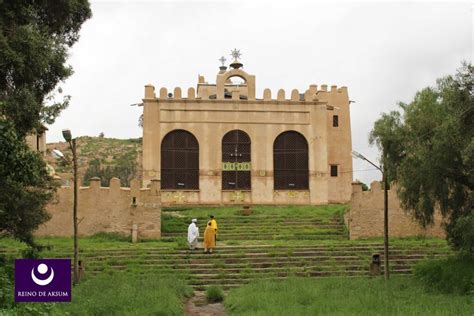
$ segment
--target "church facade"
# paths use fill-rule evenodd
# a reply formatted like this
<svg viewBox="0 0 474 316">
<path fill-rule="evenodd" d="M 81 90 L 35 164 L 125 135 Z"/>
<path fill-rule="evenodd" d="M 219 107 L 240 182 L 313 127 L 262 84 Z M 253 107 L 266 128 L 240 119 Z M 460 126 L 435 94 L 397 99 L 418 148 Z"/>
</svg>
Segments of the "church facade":
<svg viewBox="0 0 474 316">
<path fill-rule="evenodd" d="M 218 205 L 231 204 L 267 204 L 271 205 L 344 203 L 349 201 L 351 196 L 352 170 L 350 114 L 350 105 L 347 88 L 323 85 L 319 89 L 315 84 L 300 92 L 295 89 L 288 93 L 281 89 L 272 95 L 270 89 L 265 89 L 261 98 L 256 97 L 256 78 L 242 69 L 237 50 L 233 52 L 234 59 L 229 68 L 221 66 L 214 83 L 207 83 L 203 76 L 199 76 L 197 88 L 189 88 L 185 98 L 181 87 L 170 91 L 161 87 L 157 92 L 153 85 L 146 85 L 143 103 L 143 179 L 145 186 L 154 179 L 160 180 L 162 204 Z"/>
</svg>

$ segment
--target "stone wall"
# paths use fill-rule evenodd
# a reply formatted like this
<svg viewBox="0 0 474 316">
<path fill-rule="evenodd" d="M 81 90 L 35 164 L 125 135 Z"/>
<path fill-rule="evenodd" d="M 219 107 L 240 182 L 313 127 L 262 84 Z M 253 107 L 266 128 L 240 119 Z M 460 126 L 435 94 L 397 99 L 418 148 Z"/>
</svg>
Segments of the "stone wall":
<svg viewBox="0 0 474 316">
<path fill-rule="evenodd" d="M 79 236 L 89 236 L 101 232 L 118 233 L 130 236 L 134 224 L 138 225 L 138 236 L 144 238 L 159 238 L 161 234 L 161 201 L 159 180 L 152 180 L 148 188 L 140 188 L 139 180 L 132 180 L 130 188 L 120 188 L 120 180 L 116 178 L 111 179 L 109 187 L 101 187 L 99 178 L 92 178 L 89 187 L 80 187 L 78 191 L 78 212 Z M 64 186 L 59 188 L 53 201 L 47 208 L 52 217 L 49 221 L 42 225 L 36 232 L 36 236 L 73 236 L 73 186 Z"/>
<path fill-rule="evenodd" d="M 362 191 L 362 186 L 358 183 L 352 184 L 353 190 L 350 211 L 345 215 L 346 226 L 348 227 L 351 240 L 356 239 L 372 237 L 383 237 L 384 221 L 384 193 L 379 182 L 373 182 L 369 191 Z M 396 187 L 393 183 L 390 190 L 388 190 L 388 208 L 389 236 L 394 237 L 426 236 L 441 237 L 445 237 L 445 233 L 441 226 L 441 216 L 439 212 L 435 212 L 434 225 L 425 229 L 415 222 L 410 215 L 405 212 L 401 207 L 396 191 Z"/>
</svg>

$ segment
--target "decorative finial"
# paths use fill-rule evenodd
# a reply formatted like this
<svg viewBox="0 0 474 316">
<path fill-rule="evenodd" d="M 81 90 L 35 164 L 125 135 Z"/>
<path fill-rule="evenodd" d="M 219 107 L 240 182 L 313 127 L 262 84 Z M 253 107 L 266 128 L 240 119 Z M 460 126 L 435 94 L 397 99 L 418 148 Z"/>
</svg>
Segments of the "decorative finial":
<svg viewBox="0 0 474 316">
<path fill-rule="evenodd" d="M 221 62 L 222 66 L 225 66 L 225 63 L 226 59 L 223 55 L 219 60 Z"/>
<path fill-rule="evenodd" d="M 234 59 L 234 61 L 239 61 L 237 60 L 241 57 L 242 53 L 241 55 L 240 50 L 235 49 L 231 51 L 231 55 Z"/>
<path fill-rule="evenodd" d="M 231 67 L 235 69 L 238 69 L 244 65 L 238 60 L 241 56 L 240 50 L 235 49 L 231 51 L 231 55 L 234 59 L 234 61 L 230 64 L 230 68 Z"/>
</svg>

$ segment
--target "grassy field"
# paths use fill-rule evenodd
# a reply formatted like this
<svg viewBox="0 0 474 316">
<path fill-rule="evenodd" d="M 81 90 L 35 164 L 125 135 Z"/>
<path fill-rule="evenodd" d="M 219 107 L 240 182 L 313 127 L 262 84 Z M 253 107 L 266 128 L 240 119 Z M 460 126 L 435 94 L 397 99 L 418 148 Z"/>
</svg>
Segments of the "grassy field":
<svg viewBox="0 0 474 316">
<path fill-rule="evenodd" d="M 60 315 L 67 312 L 73 315 L 183 315 L 183 302 L 186 297 L 191 297 L 193 292 L 191 288 L 187 286 L 186 282 L 178 276 L 174 277 L 165 277 L 157 275 L 136 275 L 124 273 L 117 273 L 112 276 L 106 275 L 99 276 L 85 281 L 73 289 L 71 304 L 56 304 L 54 314 Z"/>
<path fill-rule="evenodd" d="M 282 281 L 265 281 L 252 283 L 231 291 L 225 299 L 226 308 L 230 315 L 351 315 L 474 315 L 473 297 L 430 293 L 411 277 L 394 277 L 387 282 L 380 278 L 375 279 L 357 278 L 339 278 L 317 279 L 294 278 Z"/>
</svg>

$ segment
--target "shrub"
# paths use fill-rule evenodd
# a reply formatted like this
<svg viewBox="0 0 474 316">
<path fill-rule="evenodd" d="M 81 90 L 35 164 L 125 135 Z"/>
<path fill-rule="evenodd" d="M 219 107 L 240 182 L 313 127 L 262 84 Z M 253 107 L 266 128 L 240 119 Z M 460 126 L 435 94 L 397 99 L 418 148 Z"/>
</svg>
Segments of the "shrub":
<svg viewBox="0 0 474 316">
<path fill-rule="evenodd" d="M 424 261 L 415 266 L 414 272 L 415 278 L 422 282 L 428 289 L 435 290 L 445 293 L 462 294 L 462 295 L 474 292 L 474 258 L 466 256 L 450 257 L 449 259 Z"/>
<path fill-rule="evenodd" d="M 209 303 L 210 302 L 222 302 L 224 299 L 224 293 L 221 287 L 215 286 L 208 286 L 206 290 L 206 297 Z"/>
</svg>

